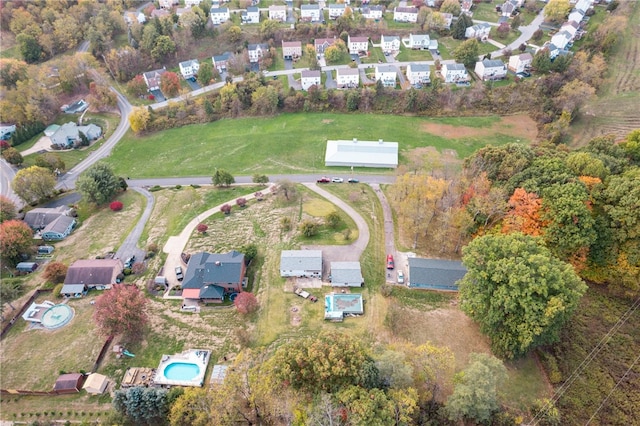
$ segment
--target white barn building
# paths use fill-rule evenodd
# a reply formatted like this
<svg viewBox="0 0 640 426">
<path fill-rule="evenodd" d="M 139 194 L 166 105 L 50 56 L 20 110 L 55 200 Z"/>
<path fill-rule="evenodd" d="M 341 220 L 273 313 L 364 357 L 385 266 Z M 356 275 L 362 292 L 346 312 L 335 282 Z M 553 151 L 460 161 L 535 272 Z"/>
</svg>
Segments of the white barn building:
<svg viewBox="0 0 640 426">
<path fill-rule="evenodd" d="M 322 250 L 283 250 L 281 254 L 280 273 L 281 277 L 312 277 L 321 278 L 323 265 L 322 258 Z"/>
<path fill-rule="evenodd" d="M 371 167 L 374 168 L 396 168 L 398 165 L 398 142 L 384 142 L 382 139 L 378 141 L 360 141 L 354 138 L 353 140 L 328 140 L 325 157 L 325 166 Z"/>
</svg>

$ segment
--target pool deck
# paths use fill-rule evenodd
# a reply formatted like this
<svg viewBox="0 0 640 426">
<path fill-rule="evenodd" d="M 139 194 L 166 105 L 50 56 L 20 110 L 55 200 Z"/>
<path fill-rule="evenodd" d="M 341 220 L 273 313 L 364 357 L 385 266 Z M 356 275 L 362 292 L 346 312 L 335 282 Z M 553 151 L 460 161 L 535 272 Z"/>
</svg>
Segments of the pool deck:
<svg viewBox="0 0 640 426">
<path fill-rule="evenodd" d="M 325 296 L 325 320 L 338 321 L 342 321 L 345 316 L 362 315 L 364 312 L 362 294 L 342 294 L 330 293 Z"/>
<path fill-rule="evenodd" d="M 162 355 L 160 362 L 155 374 L 154 383 L 158 385 L 170 387 L 171 386 L 182 386 L 201 387 L 204 382 L 204 378 L 210 358 L 211 352 L 205 349 L 191 349 L 179 354 L 169 355 Z M 199 368 L 199 374 L 194 378 L 190 380 L 176 380 L 168 379 L 164 374 L 165 368 L 174 363 L 184 363 L 197 365 Z"/>
</svg>

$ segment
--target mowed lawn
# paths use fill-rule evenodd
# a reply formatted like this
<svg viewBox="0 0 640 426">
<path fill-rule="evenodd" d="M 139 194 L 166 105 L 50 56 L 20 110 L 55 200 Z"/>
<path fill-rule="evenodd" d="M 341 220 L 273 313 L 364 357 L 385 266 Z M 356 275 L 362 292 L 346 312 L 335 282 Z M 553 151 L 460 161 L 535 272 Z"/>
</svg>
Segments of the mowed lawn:
<svg viewBox="0 0 640 426">
<path fill-rule="evenodd" d="M 400 143 L 400 163 L 407 163 L 408 159 L 405 153 L 414 148 L 432 146 L 439 150 L 448 149 L 456 150 L 459 158 L 464 158 L 479 148 L 489 144 L 497 145 L 516 141 L 516 137 L 508 126 L 500 127 L 499 131 L 489 133 L 485 130 L 500 123 L 501 118 L 497 116 L 449 118 L 433 118 L 380 115 L 314 113 L 310 114 L 285 114 L 269 118 L 244 118 L 178 128 L 139 137 L 130 132 L 116 147 L 107 161 L 112 164 L 117 174 L 138 178 L 212 175 L 218 167 L 237 175 L 250 175 L 254 173 L 287 174 L 314 172 L 328 169 L 323 165 L 327 139 L 347 139 L 396 141 Z M 431 124 L 444 124 L 484 129 L 479 135 L 468 135 L 458 138 L 449 138 L 423 130 Z M 520 138 L 521 143 L 531 142 Z"/>
</svg>

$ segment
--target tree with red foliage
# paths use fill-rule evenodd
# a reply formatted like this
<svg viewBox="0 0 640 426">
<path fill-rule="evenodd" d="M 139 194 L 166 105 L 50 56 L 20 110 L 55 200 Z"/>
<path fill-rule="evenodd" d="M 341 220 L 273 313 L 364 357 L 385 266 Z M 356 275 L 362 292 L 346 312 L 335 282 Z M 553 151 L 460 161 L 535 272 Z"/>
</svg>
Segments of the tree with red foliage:
<svg viewBox="0 0 640 426">
<path fill-rule="evenodd" d="M 521 232 L 527 235 L 538 236 L 542 234 L 543 223 L 540 216 L 540 212 L 542 204 L 542 200 L 534 193 L 528 193 L 524 188 L 516 188 L 508 202 L 510 210 L 504 219 L 502 231 L 504 233 Z"/>
<path fill-rule="evenodd" d="M 245 207 L 247 203 L 247 201 L 246 199 L 241 197 L 236 200 L 236 204 L 240 207 Z"/>
<path fill-rule="evenodd" d="M 225 214 L 229 215 L 231 211 L 231 207 L 229 204 L 225 204 L 219 208 Z"/>
<path fill-rule="evenodd" d="M 20 220 L 9 220 L 0 224 L 0 253 L 4 261 L 15 264 L 19 262 L 23 254 L 30 254 L 34 252 L 33 237 L 33 232 L 29 226 L 24 222 Z"/>
<path fill-rule="evenodd" d="M 145 81 L 142 75 L 137 75 L 127 83 L 127 92 L 133 96 L 140 97 L 147 93 L 147 86 Z"/>
<path fill-rule="evenodd" d="M 5 140 L 0 140 L 0 152 L 11 147 L 11 145 Z"/>
<path fill-rule="evenodd" d="M 135 285 L 115 284 L 112 288 L 96 298 L 94 317 L 100 333 L 106 336 L 122 335 L 123 340 L 130 343 L 141 338 L 145 326 L 148 320 L 146 310 L 147 300 L 142 292 Z"/>
<path fill-rule="evenodd" d="M 52 262 L 47 265 L 44 274 L 44 278 L 51 282 L 55 284 L 63 283 L 65 279 L 68 269 L 67 265 L 63 263 L 59 262 Z"/>
<path fill-rule="evenodd" d="M 206 224 L 202 223 L 198 224 L 196 230 L 202 234 L 203 234 L 208 230 L 208 226 Z"/>
<path fill-rule="evenodd" d="M 114 201 L 110 203 L 110 209 L 115 212 L 120 211 L 121 211 L 123 207 L 123 203 L 119 201 Z"/>
<path fill-rule="evenodd" d="M 169 97 L 173 97 L 177 96 L 179 92 L 181 87 L 179 78 L 177 74 L 173 72 L 164 72 L 161 76 L 160 86 L 161 90 L 165 96 Z"/>
<path fill-rule="evenodd" d="M 242 292 L 234 299 L 234 304 L 237 309 L 239 313 L 244 314 L 242 315 L 253 313 L 258 309 L 259 305 L 257 299 L 254 294 L 247 292 Z"/>
</svg>

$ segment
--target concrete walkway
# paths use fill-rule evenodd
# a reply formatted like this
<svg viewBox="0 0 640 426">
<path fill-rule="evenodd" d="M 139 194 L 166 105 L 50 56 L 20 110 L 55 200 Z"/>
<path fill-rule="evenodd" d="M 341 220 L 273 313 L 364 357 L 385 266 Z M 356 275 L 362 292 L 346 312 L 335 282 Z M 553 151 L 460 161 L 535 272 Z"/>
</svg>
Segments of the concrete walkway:
<svg viewBox="0 0 640 426">
<path fill-rule="evenodd" d="M 221 211 L 220 209 L 223 205 L 233 203 L 235 199 L 242 197 L 248 200 L 255 199 L 255 193 L 252 193 L 244 195 L 240 195 L 229 201 L 220 204 L 200 214 L 188 223 L 179 235 L 170 237 L 163 248 L 163 252 L 168 254 L 164 267 L 164 275 L 167 279 L 168 283 L 168 290 L 163 297 L 166 299 L 181 299 L 181 297 L 169 296 L 169 290 L 173 287 L 180 284 L 175 275 L 175 268 L 178 266 L 184 267 L 181 256 L 193 232 L 199 224 L 212 215 Z M 275 183 L 269 183 L 263 192 L 266 194 L 270 192 Z"/>
</svg>

